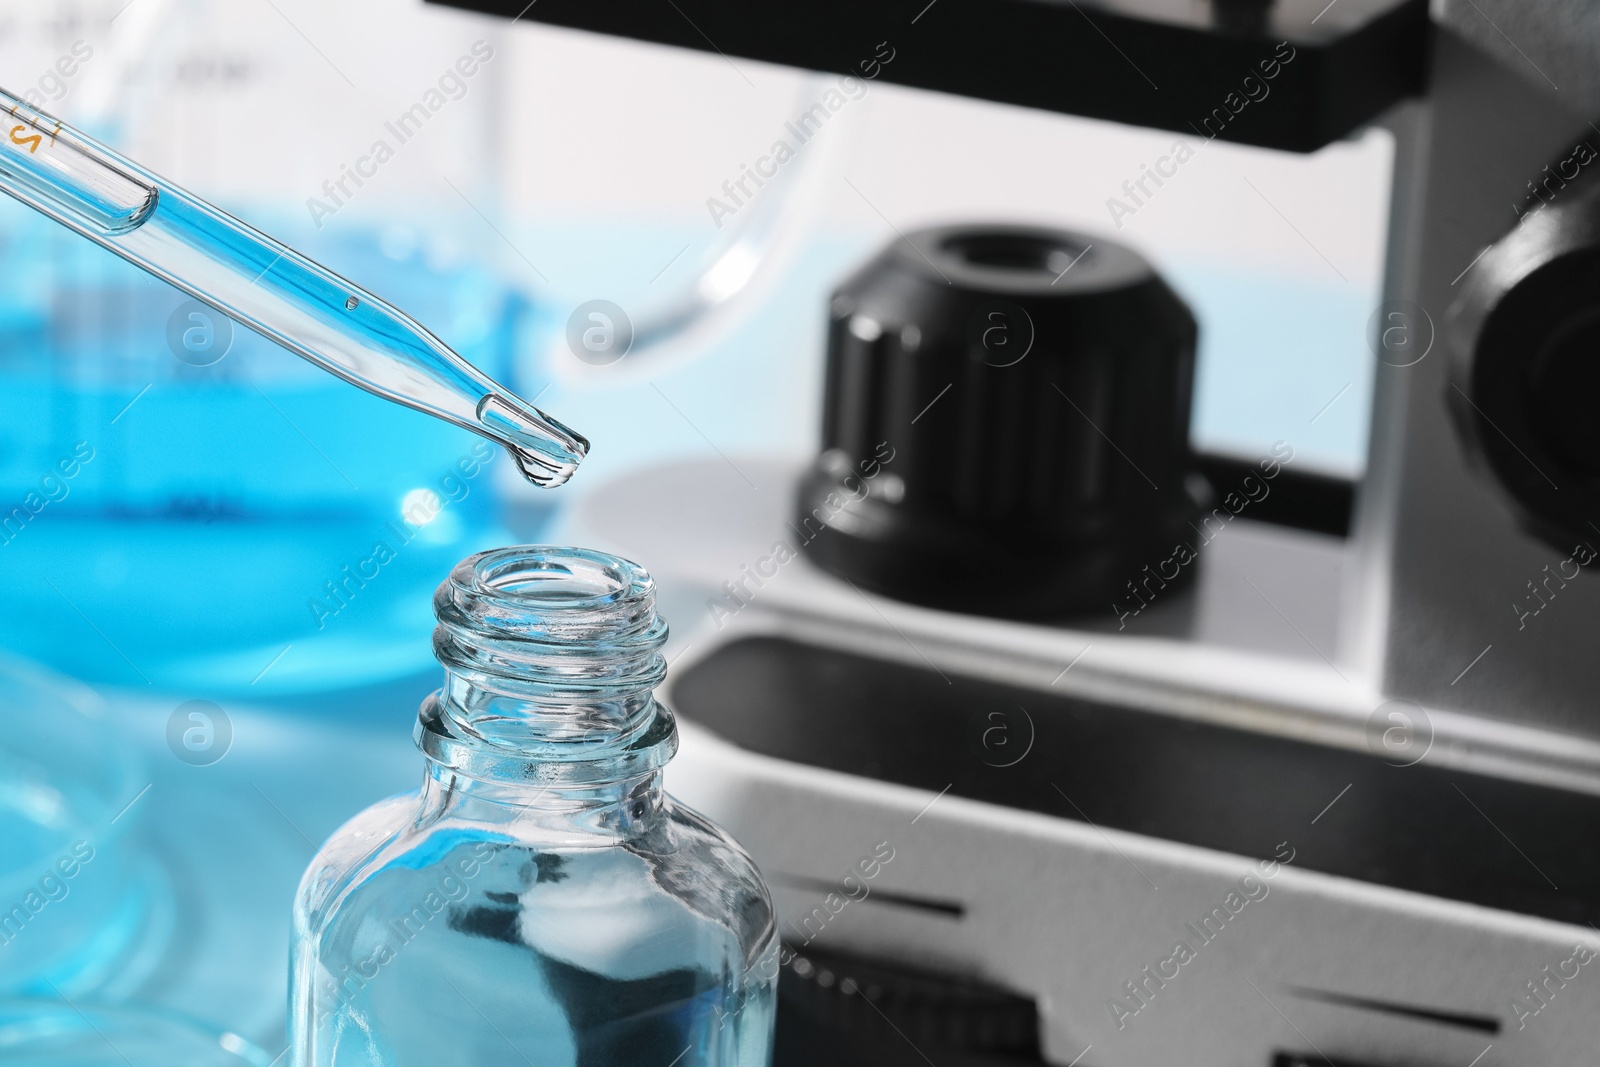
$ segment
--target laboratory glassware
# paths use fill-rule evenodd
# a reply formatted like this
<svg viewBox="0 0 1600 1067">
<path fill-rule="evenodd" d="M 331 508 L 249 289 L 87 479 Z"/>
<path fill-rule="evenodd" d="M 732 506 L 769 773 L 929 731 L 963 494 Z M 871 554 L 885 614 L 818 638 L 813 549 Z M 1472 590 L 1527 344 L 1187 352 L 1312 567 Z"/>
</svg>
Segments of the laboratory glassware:
<svg viewBox="0 0 1600 1067">
<path fill-rule="evenodd" d="M 6 92 L 0 91 L 6 134 L 0 141 L 0 189 L 95 243 L 357 387 L 470 430 L 505 446 L 527 479 L 543 487 L 564 484 L 588 450 L 588 442 L 467 363 L 413 319 L 390 304 Z"/>
<path fill-rule="evenodd" d="M 9 580 L 0 590 L 0 644 L 84 678 L 191 693 L 268 695 L 370 684 L 425 668 L 426 616 L 414 609 L 458 558 L 509 539 L 497 520 L 508 464 L 480 462 L 488 444 L 458 429 L 363 394 L 38 214 L 0 203 L 0 262 L 10 282 L 0 299 L 0 544 Z M 494 127 L 505 57 L 484 21 L 416 3 L 328 0 L 311 12 L 295 2 L 243 7 L 169 0 L 134 5 L 68 0 L 47 9 L 0 1 L 8 31 L 0 49 L 20 94 L 156 169 L 198 183 L 210 198 L 410 311 L 483 373 L 514 388 L 514 355 L 548 312 L 486 263 L 503 243 L 495 230 Z M 399 152 L 331 215 L 307 206 L 333 204 L 321 186 L 369 153 L 378 134 Z M 414 102 L 444 104 L 403 146 L 385 128 Z M 553 509 L 554 500 L 538 495 L 523 504 L 532 519 Z M 305 27 L 330 55 L 326 63 L 295 27 Z"/>
<path fill-rule="evenodd" d="M 171 895 L 161 874 L 136 842 L 148 780 L 142 766 L 92 693 L 20 660 L 0 656 L 0 713 L 7 742 L 0 752 L 0 996 L 78 996 L 98 990 L 111 980 L 132 980 L 158 956 Z"/>
<path fill-rule="evenodd" d="M 198 367 L 176 359 L 162 336 L 173 313 L 184 314 L 184 331 L 224 330 L 229 322 L 98 249 L 47 223 L 71 240 L 42 251 L 0 247 L 0 261 L 21 276 L 39 258 L 58 271 L 53 293 L 28 309 L 27 328 L 0 334 L 0 544 L 8 581 L 0 585 L 0 645 L 76 676 L 121 685 L 153 685 L 184 695 L 265 697 L 370 684 L 427 669 L 427 627 L 420 607 L 456 559 L 509 539 L 499 523 L 497 475 L 511 476 L 510 465 L 490 442 L 350 388 L 241 328 L 224 360 Z M 435 264 L 416 235 L 397 230 L 325 237 L 325 246 L 444 324 L 461 349 L 484 367 L 507 367 L 525 307 L 478 266 Z M 54 236 L 35 227 L 25 234 L 43 243 Z"/>
<path fill-rule="evenodd" d="M 523 546 L 485 552 L 461 562 L 435 593 L 435 652 L 445 668 L 444 686 L 422 704 L 415 736 L 427 764 L 421 791 L 381 802 L 347 823 L 323 846 L 302 880 L 294 911 L 290 1002 L 292 1064 L 317 1067 L 352 1061 L 396 1067 L 536 1062 L 545 1067 L 659 1064 L 683 1067 L 764 1067 L 770 1056 L 779 954 L 770 899 L 752 860 L 726 833 L 663 793 L 662 768 L 678 747 L 674 719 L 652 692 L 664 680 L 666 624 L 655 612 L 654 583 L 640 566 L 585 549 Z"/>
<path fill-rule="evenodd" d="M 270 1067 L 272 1058 L 237 1034 L 218 1031 L 171 1014 L 127 1006 L 80 1005 L 42 999 L 0 1002 L 0 1065 L 7 1067 Z"/>
</svg>

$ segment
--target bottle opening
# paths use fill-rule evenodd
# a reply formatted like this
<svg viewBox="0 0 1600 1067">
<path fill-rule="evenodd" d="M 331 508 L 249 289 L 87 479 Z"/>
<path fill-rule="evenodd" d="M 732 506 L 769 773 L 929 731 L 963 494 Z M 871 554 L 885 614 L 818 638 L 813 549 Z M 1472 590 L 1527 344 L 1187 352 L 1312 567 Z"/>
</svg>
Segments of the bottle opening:
<svg viewBox="0 0 1600 1067">
<path fill-rule="evenodd" d="M 435 593 L 434 609 L 442 628 L 454 634 L 463 649 L 491 648 L 500 643 L 523 647 L 527 654 L 557 654 L 568 660 L 579 654 L 630 657 L 641 651 L 654 652 L 665 639 L 665 625 L 655 613 L 655 582 L 644 568 L 624 558 L 589 549 L 563 546 L 528 545 L 490 550 L 462 561 Z"/>
<path fill-rule="evenodd" d="M 655 612 L 654 581 L 641 566 L 620 557 L 589 549 L 530 544 L 493 550 L 464 559 L 435 593 L 434 651 L 446 673 L 444 686 L 422 707 L 417 740 L 434 761 L 480 779 L 514 777 L 535 764 L 545 780 L 616 781 L 651 772 L 669 760 L 676 744 L 672 718 L 652 697 L 667 672 L 661 649 L 667 639 L 667 624 Z"/>
<path fill-rule="evenodd" d="M 627 561 L 572 549 L 530 549 L 508 555 L 493 553 L 480 561 L 477 569 L 479 578 L 487 587 L 507 596 L 564 607 L 607 602 L 625 594 L 634 583 L 636 567 Z"/>
</svg>

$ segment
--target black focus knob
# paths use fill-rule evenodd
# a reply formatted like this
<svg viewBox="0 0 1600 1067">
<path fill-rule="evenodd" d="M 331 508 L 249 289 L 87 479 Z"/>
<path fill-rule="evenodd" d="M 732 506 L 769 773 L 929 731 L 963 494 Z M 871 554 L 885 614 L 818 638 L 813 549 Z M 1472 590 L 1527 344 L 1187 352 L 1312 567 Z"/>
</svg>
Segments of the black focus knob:
<svg viewBox="0 0 1600 1067">
<path fill-rule="evenodd" d="M 1582 542 L 1599 543 L 1600 501 L 1600 335 L 1600 188 L 1535 212 L 1480 257 L 1462 281 L 1462 292 L 1447 314 L 1445 334 L 1452 362 L 1447 401 L 1471 452 L 1508 493 L 1519 520 L 1532 533 L 1566 553 Z M 1581 564 L 1595 561 L 1591 547 L 1577 556 Z"/>
<path fill-rule="evenodd" d="M 813 561 L 864 588 L 915 603 L 990 615 L 1040 618 L 1105 609 L 1151 566 L 1170 557 L 1196 511 L 1188 435 L 1197 324 L 1185 304 L 1136 252 L 1101 237 L 1015 226 L 954 226 L 917 231 L 892 244 L 839 287 L 832 299 L 824 403 L 823 452 L 800 486 L 796 526 Z M 1182 583 L 1195 568 L 1188 565 L 1163 583 Z"/>
</svg>

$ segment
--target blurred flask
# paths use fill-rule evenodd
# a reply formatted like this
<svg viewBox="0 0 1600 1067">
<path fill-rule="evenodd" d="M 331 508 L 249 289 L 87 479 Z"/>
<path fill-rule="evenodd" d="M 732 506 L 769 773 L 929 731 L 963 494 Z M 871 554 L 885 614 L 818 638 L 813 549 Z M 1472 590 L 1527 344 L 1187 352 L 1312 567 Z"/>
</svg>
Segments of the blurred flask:
<svg viewBox="0 0 1600 1067">
<path fill-rule="evenodd" d="M 156 964 L 172 928 L 170 886 L 134 841 L 149 778 L 92 694 L 20 661 L 0 656 L 0 713 L 8 742 L 0 753 L 0 996 L 74 997 L 100 991 L 112 983 L 135 984 Z"/>
<path fill-rule="evenodd" d="M 10 201 L 0 206 L 0 267 L 10 281 L 0 299 L 0 644 L 87 679 L 213 694 L 325 691 L 397 678 L 428 665 L 427 596 L 456 558 L 508 538 L 497 530 L 494 473 L 506 461 L 481 439 L 359 392 Z M 46 7 L 0 0 L 0 56 L 12 89 L 397 304 L 491 376 L 509 379 L 513 352 L 537 312 L 525 296 L 531 264 L 505 274 L 506 244 L 496 231 L 498 47 L 491 22 L 423 7 L 419 0 L 283 0 L 246 6 L 212 0 L 69 0 Z"/>
</svg>

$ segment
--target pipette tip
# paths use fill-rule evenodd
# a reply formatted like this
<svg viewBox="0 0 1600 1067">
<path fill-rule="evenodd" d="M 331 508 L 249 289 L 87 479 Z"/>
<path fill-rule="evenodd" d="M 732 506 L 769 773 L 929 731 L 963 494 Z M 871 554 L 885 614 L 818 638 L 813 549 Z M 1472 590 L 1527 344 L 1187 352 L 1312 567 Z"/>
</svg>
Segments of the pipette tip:
<svg viewBox="0 0 1600 1067">
<path fill-rule="evenodd" d="M 505 446 L 525 478 L 540 488 L 552 488 L 562 485 L 570 478 L 587 454 L 590 446 L 585 438 L 516 397 L 492 393 L 484 397 L 478 407 L 478 421 L 483 433 Z"/>
<path fill-rule="evenodd" d="M 545 457 L 508 443 L 506 448 L 527 480 L 541 488 L 553 488 L 564 484 L 577 469 L 580 461 L 552 462 Z M 583 444 L 587 449 L 587 442 L 578 437 Z"/>
</svg>

